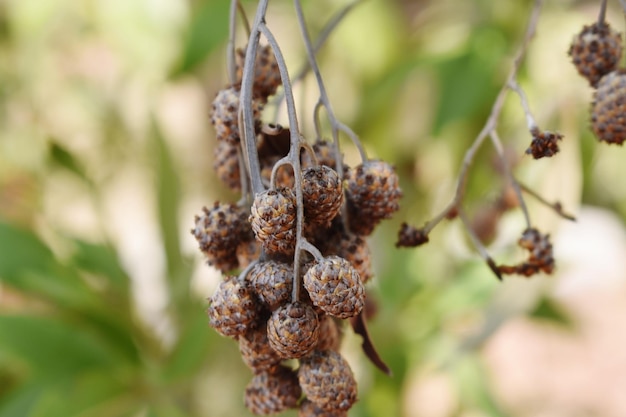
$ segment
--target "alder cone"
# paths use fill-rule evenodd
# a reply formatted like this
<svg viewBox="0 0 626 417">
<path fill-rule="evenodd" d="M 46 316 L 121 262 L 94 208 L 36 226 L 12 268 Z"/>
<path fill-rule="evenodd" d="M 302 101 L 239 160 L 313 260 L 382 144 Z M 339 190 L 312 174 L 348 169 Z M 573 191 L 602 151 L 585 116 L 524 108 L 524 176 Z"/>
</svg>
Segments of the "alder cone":
<svg viewBox="0 0 626 417">
<path fill-rule="evenodd" d="M 363 308 L 365 299 L 364 288 L 358 274 L 348 261 L 337 256 L 329 256 L 318 262 L 308 269 L 302 280 L 313 304 L 320 308 L 325 312 L 339 318 L 344 319 L 358 315 Z"/>
<path fill-rule="evenodd" d="M 264 303 L 272 310 L 274 310 L 283 304 L 287 303 L 291 297 L 293 285 L 293 277 L 294 271 L 292 265 L 272 260 L 257 263 L 250 271 L 247 277 L 253 289 L 260 301 Z"/>
<path fill-rule="evenodd" d="M 257 321 L 260 315 L 260 306 L 247 286 L 245 281 L 239 281 L 236 276 L 230 276 L 221 282 L 213 296 L 209 299 L 210 303 L 208 310 L 209 324 L 221 334 L 228 337 L 236 337 L 244 334 L 251 329 L 257 326 Z"/>
<path fill-rule="evenodd" d="M 218 142 L 214 150 L 214 162 L 213 166 L 218 178 L 231 190 L 237 192 L 241 190 L 241 181 L 239 159 L 237 149 L 239 145 L 226 141 L 218 141 Z"/>
<path fill-rule="evenodd" d="M 251 239 L 242 242 L 237 246 L 236 251 L 236 255 L 239 266 L 242 270 L 248 266 L 254 261 L 258 260 L 261 253 L 261 244 L 251 236 Z"/>
<path fill-rule="evenodd" d="M 326 141 L 318 138 L 311 146 L 317 160 L 317 165 L 326 166 L 336 171 L 338 166 L 332 142 Z M 313 167 L 315 164 L 308 152 L 302 154 L 301 160 L 303 167 Z M 344 173 L 347 168 L 344 164 Z"/>
<path fill-rule="evenodd" d="M 622 145 L 626 137 L 626 93 L 626 70 L 620 70 L 609 73 L 600 80 L 595 95 L 591 113 L 591 122 L 592 128 L 597 138 L 601 141 L 611 144 L 615 144 Z"/>
<path fill-rule="evenodd" d="M 298 378 L 303 392 L 309 400 L 323 410 L 336 412 L 347 411 L 357 401 L 357 385 L 349 365 L 345 359 L 337 352 L 330 350 L 316 351 L 302 359 L 298 373 Z"/>
<path fill-rule="evenodd" d="M 339 232 L 332 238 L 325 252 L 325 255 L 334 254 L 347 260 L 358 273 L 363 284 L 367 283 L 372 278 L 371 252 L 366 240 L 356 234 Z"/>
<path fill-rule="evenodd" d="M 258 373 L 271 370 L 279 366 L 282 359 L 270 345 L 267 335 L 267 330 L 266 326 L 260 326 L 257 328 L 250 330 L 238 338 L 239 344 L 239 349 L 244 362 L 255 374 Z"/>
<path fill-rule="evenodd" d="M 311 306 L 300 302 L 295 302 L 283 306 L 275 310 L 268 321 L 267 330 L 270 345 L 283 359 L 291 359 L 303 357 L 312 351 L 318 342 L 320 327 L 317 315 Z"/>
<path fill-rule="evenodd" d="M 341 345 L 342 335 L 338 324 L 337 324 L 332 316 L 325 314 L 319 317 L 320 326 L 319 339 L 315 349 L 320 351 L 327 350 L 333 350 L 338 351 Z"/>
<path fill-rule="evenodd" d="M 271 95 L 275 94 L 276 90 L 282 83 L 277 61 L 270 45 L 259 45 L 257 49 L 257 53 L 254 66 L 254 73 L 253 94 L 265 100 Z M 242 79 L 246 50 L 238 48 L 236 52 L 236 74 L 239 84 Z"/>
<path fill-rule="evenodd" d="M 349 213 L 349 222 L 350 230 L 359 235 L 369 235 L 380 221 L 391 217 L 399 208 L 399 201 L 402 195 L 397 174 L 391 165 L 383 161 L 372 160 L 364 163 L 347 172 L 347 194 Z"/>
<path fill-rule="evenodd" d="M 347 411 L 328 411 L 324 410 L 311 401 L 306 398 L 300 405 L 298 415 L 298 417 L 347 417 L 348 415 Z"/>
<path fill-rule="evenodd" d="M 308 223 L 325 227 L 329 227 L 333 219 L 339 214 L 343 200 L 343 196 L 342 183 L 336 171 L 324 165 L 305 169 L 302 174 L 302 183 L 304 210 L 305 217 Z"/>
<path fill-rule="evenodd" d="M 296 200 L 295 195 L 290 188 L 280 188 L 278 189 L 270 189 L 257 194 L 252 205 L 249 220 L 257 240 L 261 243 L 264 249 L 270 254 L 278 253 L 288 256 L 292 256 L 295 250 L 296 228 Z"/>
<path fill-rule="evenodd" d="M 585 26 L 581 32 L 574 38 L 568 52 L 579 73 L 588 80 L 591 86 L 596 87 L 603 76 L 618 68 L 619 62 L 622 52 L 622 41 L 621 34 L 611 29 L 609 25 L 603 22 Z"/>
<path fill-rule="evenodd" d="M 240 141 L 240 134 L 238 125 L 239 99 L 240 92 L 238 87 L 230 86 L 219 91 L 212 103 L 210 120 L 215 129 L 217 141 L 226 141 L 237 145 Z M 260 125 L 260 116 L 263 105 L 256 100 L 252 100 L 253 117 L 257 125 Z"/>
<path fill-rule="evenodd" d="M 244 240 L 251 238 L 250 227 L 247 221 L 245 212 L 239 207 L 233 204 L 221 204 L 217 201 L 210 210 L 204 206 L 202 215 L 195 217 L 195 227 L 190 231 L 198 242 L 200 250 L 206 255 L 209 263 L 225 273 L 239 266 L 236 254 L 237 246 Z"/>
<path fill-rule="evenodd" d="M 246 388 L 244 396 L 244 401 L 247 408 L 253 413 L 257 415 L 267 415 L 279 413 L 296 407 L 302 392 L 298 382 L 298 378 L 296 372 L 284 367 L 280 367 L 275 370 L 265 372 L 255 375 Z"/>
</svg>

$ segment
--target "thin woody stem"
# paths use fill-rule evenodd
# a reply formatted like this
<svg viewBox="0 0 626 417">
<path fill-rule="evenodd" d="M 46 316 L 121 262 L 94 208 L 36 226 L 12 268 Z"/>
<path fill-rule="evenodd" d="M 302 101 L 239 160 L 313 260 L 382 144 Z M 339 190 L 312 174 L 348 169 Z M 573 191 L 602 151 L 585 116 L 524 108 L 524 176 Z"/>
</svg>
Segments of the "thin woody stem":
<svg viewBox="0 0 626 417">
<path fill-rule="evenodd" d="M 509 85 L 517 76 L 522 60 L 528 48 L 529 43 L 534 35 L 539 17 L 543 0 L 536 0 L 534 4 L 524 38 L 515 58 L 511 69 L 504 84 L 500 90 L 493 104 L 490 114 L 485 124 L 464 156 L 458 179 L 454 198 L 445 208 L 445 209 L 425 224 L 422 230 L 427 235 L 444 219 L 459 209 L 465 194 L 468 177 L 468 173 L 477 152 L 484 142 L 485 139 L 494 131 L 497 126 L 497 121 L 501 113 L 506 95 L 508 91 Z"/>
<path fill-rule="evenodd" d="M 240 98 L 240 133 L 247 164 L 247 168 L 252 187 L 252 191 L 255 195 L 265 190 L 265 188 L 262 182 L 256 143 L 255 123 L 252 105 L 252 90 L 254 79 L 254 65 L 256 58 L 260 34 L 259 29 L 265 19 L 265 14 L 267 10 L 268 0 L 260 0 L 257 9 L 254 21 L 249 38 L 246 53 L 243 71 Z"/>
<path fill-rule="evenodd" d="M 508 87 L 518 95 L 526 118 L 528 128 L 531 132 L 535 129 L 537 129 L 537 125 L 530 109 L 529 103 L 525 93 L 514 78 L 508 83 Z"/>
<path fill-rule="evenodd" d="M 300 162 L 300 151 L 302 147 L 302 140 L 300 135 L 292 87 L 287 68 L 282 53 L 274 36 L 264 23 L 259 25 L 260 30 L 270 45 L 276 58 L 284 90 L 290 127 L 290 150 L 287 156 L 277 163 L 274 168 L 283 164 L 290 164 L 293 170 L 295 186 L 296 202 L 296 244 L 293 265 L 294 271 L 292 297 L 292 301 L 296 302 L 300 300 L 301 283 L 300 270 L 301 245 L 304 240 L 303 236 L 304 216 L 302 182 L 302 176 Z M 276 176 L 273 170 L 272 177 Z"/>
<path fill-rule="evenodd" d="M 500 281 L 502 277 L 498 269 L 494 260 L 489 254 L 487 250 L 473 230 L 469 221 L 463 209 L 458 209 L 458 215 L 462 222 L 474 246 L 481 256 L 490 267 Z"/>
<path fill-rule="evenodd" d="M 601 26 L 606 23 L 605 22 L 607 6 L 607 0 L 602 0 L 600 11 L 598 17 L 598 25 Z M 622 2 L 622 0 L 619 1 Z"/>
<path fill-rule="evenodd" d="M 356 0 L 347 5 L 334 15 L 324 27 L 321 31 L 313 47 L 315 55 L 321 48 L 327 40 L 330 35 L 340 23 L 356 5 L 363 0 Z M 299 82 L 304 78 L 311 68 L 309 61 L 307 60 L 302 66 L 301 68 L 292 79 L 292 84 Z M 284 99 L 284 94 L 280 91 L 276 96 L 273 102 L 276 106 L 278 108 Z"/>
<path fill-rule="evenodd" d="M 523 213 L 527 228 L 531 228 L 531 223 L 529 213 L 525 201 L 524 201 L 520 187 L 517 181 L 514 177 L 512 173 L 503 148 L 502 143 L 496 130 L 493 130 L 490 134 L 491 141 L 495 148 L 502 162 L 503 169 L 507 178 L 511 184 L 516 195 L 521 209 Z"/>
<path fill-rule="evenodd" d="M 563 211 L 562 206 L 560 202 L 551 203 L 543 197 L 533 190 L 522 183 L 516 181 L 519 186 L 521 190 L 525 192 L 537 200 L 541 203 L 555 211 L 558 215 L 567 220 L 576 221 L 576 217 Z"/>
<path fill-rule="evenodd" d="M 302 9 L 301 4 L 299 0 L 294 0 L 295 7 L 309 62 L 311 69 L 315 76 L 320 94 L 320 100 L 325 108 L 329 120 L 331 125 L 333 140 L 336 145 L 337 154 L 336 157 L 339 158 L 338 135 L 339 130 L 345 132 L 350 138 L 359 151 L 363 163 L 368 159 L 365 151 L 355 133 L 337 120 L 329 100 L 327 93 L 315 55 L 315 51 L 312 44 Z"/>
<path fill-rule="evenodd" d="M 236 35 L 236 19 L 237 11 L 239 4 L 238 0 L 231 0 L 229 15 L 229 33 L 227 49 L 227 66 L 229 81 L 231 85 L 236 83 L 236 65 L 235 61 Z"/>
</svg>

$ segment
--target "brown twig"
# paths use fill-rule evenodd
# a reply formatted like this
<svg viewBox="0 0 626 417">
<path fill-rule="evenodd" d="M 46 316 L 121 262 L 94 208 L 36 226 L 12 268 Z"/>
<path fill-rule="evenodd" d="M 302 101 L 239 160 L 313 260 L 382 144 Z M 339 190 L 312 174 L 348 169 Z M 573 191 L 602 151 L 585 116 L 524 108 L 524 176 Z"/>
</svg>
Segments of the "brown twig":
<svg viewBox="0 0 626 417">
<path fill-rule="evenodd" d="M 535 33 L 543 0 L 536 0 L 533 7 L 522 43 L 515 57 L 511 68 L 504 84 L 497 95 L 488 118 L 483 127 L 466 152 L 461 166 L 454 197 L 450 203 L 438 214 L 424 225 L 421 230 L 426 237 L 442 220 L 459 210 L 465 194 L 469 171 L 471 167 L 477 152 L 483 144 L 487 137 L 491 137 L 496 150 L 501 149 L 501 145 L 494 132 L 496 131 L 497 123 L 503 108 L 505 98 L 511 84 L 516 78 L 523 59 L 527 51 L 529 43 Z M 505 163 L 503 152 L 499 155 Z"/>
</svg>

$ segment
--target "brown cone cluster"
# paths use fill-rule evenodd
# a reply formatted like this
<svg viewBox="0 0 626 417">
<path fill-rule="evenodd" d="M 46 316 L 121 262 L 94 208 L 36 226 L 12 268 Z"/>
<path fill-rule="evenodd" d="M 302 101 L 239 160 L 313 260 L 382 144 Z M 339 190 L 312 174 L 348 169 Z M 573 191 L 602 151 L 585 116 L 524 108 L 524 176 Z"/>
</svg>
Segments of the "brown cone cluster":
<svg viewBox="0 0 626 417">
<path fill-rule="evenodd" d="M 622 39 L 621 34 L 611 29 L 607 22 L 590 24 L 589 26 L 584 26 L 581 32 L 575 36 L 568 52 L 579 73 L 588 80 L 592 87 L 596 87 L 603 76 L 617 69 L 622 52 Z"/>
<path fill-rule="evenodd" d="M 608 74 L 601 79 L 596 90 L 591 112 L 591 126 L 597 138 L 601 141 L 611 144 L 622 145 L 626 137 L 626 118 L 624 117 L 626 110 L 626 70 L 621 69 Z"/>
<path fill-rule="evenodd" d="M 285 157 L 296 158 L 291 148 L 291 133 L 289 128 L 261 122 L 261 112 L 270 95 L 275 94 L 281 82 L 276 60 L 269 46 L 260 46 L 255 62 L 252 106 L 260 181 L 255 181 L 255 192 L 249 203 L 245 194 L 238 204 L 216 203 L 196 217 L 192 233 L 210 264 L 222 271 L 225 277 L 209 301 L 208 313 L 210 326 L 223 335 L 236 339 L 243 362 L 254 375 L 244 393 L 244 402 L 251 412 L 258 415 L 276 414 L 289 409 L 299 409 L 299 416 L 344 417 L 357 398 L 356 383 L 349 366 L 339 352 L 345 322 L 359 318 L 366 304 L 364 283 L 372 278 L 371 254 L 365 239 L 383 219 L 389 218 L 398 208 L 398 202 L 402 194 L 393 167 L 381 161 L 367 161 L 351 170 L 333 143 L 321 140 L 301 148 L 298 163 L 284 164 Z M 237 83 L 220 90 L 213 103 L 211 117 L 218 141 L 214 153 L 214 167 L 217 178 L 232 191 L 239 192 L 253 182 L 241 165 L 245 154 L 238 127 L 240 86 L 246 54 L 241 48 L 236 55 Z M 297 243 L 303 249 L 295 256 Z"/>
<path fill-rule="evenodd" d="M 626 70 L 619 65 L 623 52 L 622 35 L 611 28 L 602 15 L 601 21 L 583 27 L 582 31 L 575 36 L 568 52 L 579 73 L 588 80 L 590 84 L 595 90 L 591 106 L 591 128 L 598 140 L 610 144 L 622 145 L 626 138 L 626 121 L 623 115 L 626 110 Z M 542 147 L 547 153 L 552 152 L 546 147 Z M 534 155 L 540 152 L 530 150 Z M 555 144 L 556 140 L 550 142 Z"/>
</svg>

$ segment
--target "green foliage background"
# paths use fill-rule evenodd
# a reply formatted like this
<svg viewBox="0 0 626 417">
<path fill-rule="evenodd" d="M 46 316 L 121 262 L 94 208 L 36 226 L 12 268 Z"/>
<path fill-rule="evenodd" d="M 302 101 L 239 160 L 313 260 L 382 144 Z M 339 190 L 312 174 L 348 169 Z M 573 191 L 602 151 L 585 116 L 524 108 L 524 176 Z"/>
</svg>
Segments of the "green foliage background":
<svg viewBox="0 0 626 417">
<path fill-rule="evenodd" d="M 245 416 L 241 395 L 250 376 L 233 341 L 221 338 L 206 324 L 205 305 L 219 277 L 205 265 L 189 232 L 195 212 L 217 199 L 233 201 L 237 198 L 223 188 L 212 172 L 214 139 L 207 115 L 214 93 L 226 83 L 225 48 L 228 0 L 0 0 L 0 417 L 197 416 Z M 456 395 L 449 416 L 518 416 L 501 404 L 481 356 L 481 348 L 507 319 L 523 315 L 567 326 L 569 318 L 547 294 L 548 277 L 536 277 L 533 282 L 499 284 L 473 252 L 456 222 L 445 223 L 432 234 L 430 245 L 412 251 L 393 247 L 400 221 L 421 224 L 449 201 L 463 154 L 484 123 L 520 42 L 532 2 L 366 0 L 351 12 L 318 55 L 337 116 L 360 135 L 369 153 L 396 164 L 405 194 L 401 211 L 371 238 L 376 279 L 370 290 L 380 310 L 370 325 L 371 336 L 395 374 L 390 379 L 373 368 L 359 351 L 359 339 L 348 334 L 344 350 L 360 382 L 360 399 L 350 416 L 406 416 L 416 378 L 422 375 L 444 375 Z M 572 35 L 596 16 L 597 2 L 547 1 L 520 77 L 540 126 L 566 134 L 562 153 L 552 160 L 535 162 L 521 157 L 530 141 L 517 97 L 508 98 L 499 130 L 512 154 L 519 157 L 515 174 L 532 187 L 574 212 L 581 202 L 609 207 L 623 219 L 626 211 L 625 189 L 606 185 L 624 172 L 619 150 L 600 148 L 587 130 L 587 112 L 591 92 L 569 63 L 566 53 Z M 290 1 L 271 1 L 268 23 L 283 47 L 293 74 L 305 60 Z M 488 146 L 479 154 L 470 181 L 468 208 L 474 213 L 496 197 L 504 182 L 493 166 L 494 153 Z M 521 255 L 513 246 L 523 226 L 520 213 L 512 213 L 491 248 L 498 259 L 511 260 Z M 316 33 L 346 1 L 317 0 L 304 2 L 312 33 Z M 297 90 L 303 133 L 312 135 L 312 104 L 316 98 L 313 80 L 307 79 Z M 540 227 L 556 234 L 559 221 L 554 213 L 531 203 L 531 214 Z M 509 285 L 524 293 L 524 304 L 508 303 Z M 357 160 L 348 142 L 344 146 L 348 160 Z M 242 2 L 252 15 L 255 2 Z"/>
</svg>

